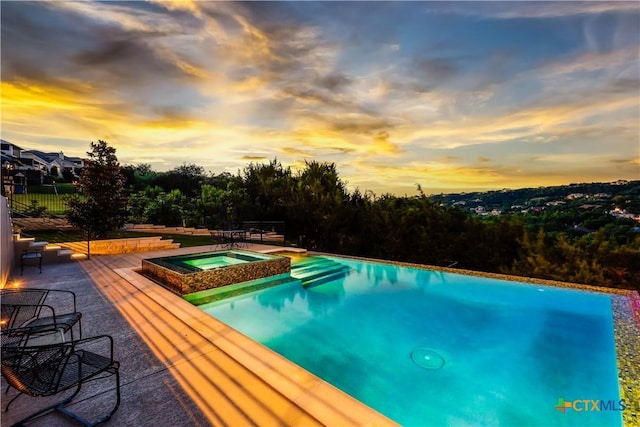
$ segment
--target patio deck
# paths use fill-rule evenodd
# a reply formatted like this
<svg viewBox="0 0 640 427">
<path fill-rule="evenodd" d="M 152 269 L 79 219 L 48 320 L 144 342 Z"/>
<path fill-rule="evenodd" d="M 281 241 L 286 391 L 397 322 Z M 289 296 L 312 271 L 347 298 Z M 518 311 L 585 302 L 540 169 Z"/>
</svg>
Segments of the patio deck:
<svg viewBox="0 0 640 427">
<path fill-rule="evenodd" d="M 297 425 L 396 425 L 392 421 L 294 364 L 208 315 L 167 290 L 134 272 L 145 258 L 209 251 L 210 246 L 164 251 L 93 257 L 91 261 L 44 266 L 42 275 L 35 269 L 27 269 L 22 277 L 16 277 L 24 287 L 40 287 L 72 290 L 78 295 L 78 308 L 83 314 L 83 336 L 88 337 L 103 334 L 113 335 L 115 343 L 115 358 L 120 361 L 122 403 L 109 424 L 116 426 Z M 87 384 L 69 407 L 92 420 L 112 404 L 113 381 L 107 380 Z M 53 398 L 33 398 L 24 395 L 15 401 L 8 412 L 1 415 L 1 425 L 8 425 L 48 403 Z M 73 424 L 58 414 L 50 413 L 29 424 L 35 426 L 63 426 Z M 266 251 L 274 247 L 253 244 L 248 250 Z M 17 393 L 13 389 L 2 398 L 4 404 Z"/>
</svg>

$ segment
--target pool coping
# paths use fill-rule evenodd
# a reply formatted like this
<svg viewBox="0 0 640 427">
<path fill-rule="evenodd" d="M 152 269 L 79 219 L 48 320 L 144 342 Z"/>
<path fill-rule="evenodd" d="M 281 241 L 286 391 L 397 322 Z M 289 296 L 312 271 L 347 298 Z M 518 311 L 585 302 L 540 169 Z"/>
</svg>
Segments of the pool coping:
<svg viewBox="0 0 640 427">
<path fill-rule="evenodd" d="M 624 400 L 628 408 L 622 412 L 623 426 L 640 426 L 640 313 L 640 293 L 634 290 L 619 288 L 613 288 L 512 275 L 453 268 L 397 261 L 393 261 L 371 258 L 311 251 L 307 251 L 308 255 L 318 255 L 332 257 L 339 257 L 376 263 L 387 264 L 426 270 L 430 270 L 517 282 L 527 284 L 532 284 L 580 290 L 611 295 L 616 356 L 620 394 L 620 398 Z"/>
</svg>

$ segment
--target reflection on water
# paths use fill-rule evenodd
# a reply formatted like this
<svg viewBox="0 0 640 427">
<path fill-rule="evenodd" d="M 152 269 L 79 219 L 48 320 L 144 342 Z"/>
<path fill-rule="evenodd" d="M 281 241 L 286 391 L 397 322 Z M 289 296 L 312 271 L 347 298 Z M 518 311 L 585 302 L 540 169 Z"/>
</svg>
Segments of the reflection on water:
<svg viewBox="0 0 640 427">
<path fill-rule="evenodd" d="M 342 263 L 349 265 L 358 276 L 366 277 L 370 284 L 374 286 L 378 286 L 383 283 L 389 283 L 394 284 L 398 282 L 398 266 L 392 265 L 386 265 L 378 263 L 364 263 L 353 260 L 341 260 Z"/>
<path fill-rule="evenodd" d="M 274 309 L 279 312 L 285 307 L 287 302 L 293 303 L 295 299 L 299 297 L 304 298 L 305 290 L 301 287 L 296 287 L 292 290 L 288 292 L 264 292 L 254 296 L 254 300 L 258 301 L 261 306 Z"/>
<path fill-rule="evenodd" d="M 416 269 L 415 276 L 416 283 L 419 288 L 423 293 L 428 292 L 428 288 L 432 285 L 441 284 L 445 284 L 445 277 L 443 272 L 439 271 L 435 271 L 419 269 Z"/>
<path fill-rule="evenodd" d="M 560 396 L 617 396 L 618 388 L 610 297 L 575 291 L 552 289 L 541 292 L 535 287 L 490 279 L 339 258 L 331 258 L 353 269 L 348 276 L 307 288 L 297 281 L 236 297 L 206 311 L 404 425 L 485 425 L 580 426 L 621 425 L 619 413 L 593 413 L 577 420 L 569 416 L 582 414 L 563 414 L 552 409 Z M 411 354 L 416 347 L 425 347 L 440 354 L 447 362 L 438 369 L 424 369 L 412 361 Z M 525 395 L 527 405 L 520 405 Z"/>
<path fill-rule="evenodd" d="M 315 316 L 323 316 L 334 307 L 339 305 L 341 300 L 346 294 L 344 285 L 345 277 L 323 285 L 306 288 L 299 284 L 291 287 L 287 287 L 286 292 L 281 292 L 277 289 L 271 289 L 267 292 L 263 292 L 259 293 L 253 297 L 262 307 L 270 308 L 276 311 L 280 312 L 288 305 L 292 305 L 301 300 L 306 300 L 306 308 Z"/>
<path fill-rule="evenodd" d="M 398 266 L 386 266 L 381 264 L 373 263 L 369 263 L 365 265 L 366 271 L 366 276 L 374 286 L 378 286 L 382 283 L 387 283 L 396 284 L 398 281 Z"/>
<path fill-rule="evenodd" d="M 335 307 L 340 305 L 345 298 L 367 292 L 372 287 L 394 287 L 398 286 L 412 288 L 424 294 L 433 291 L 433 287 L 439 285 L 447 285 L 446 273 L 442 272 L 423 269 L 413 269 L 395 265 L 378 263 L 366 263 L 349 259 L 339 259 L 340 263 L 350 267 L 349 280 L 350 285 L 348 289 L 344 286 L 348 276 L 340 277 L 319 285 L 306 287 L 299 283 L 293 286 L 282 289 L 276 287 L 267 291 L 258 293 L 252 297 L 262 306 L 280 312 L 288 305 L 296 304 L 302 301 L 306 301 L 305 307 L 315 316 L 323 316 Z M 302 261 L 306 257 L 300 257 Z"/>
<path fill-rule="evenodd" d="M 308 308 L 314 315 L 315 318 L 326 314 L 334 307 L 340 304 L 340 302 L 346 294 L 344 285 L 345 277 L 331 282 L 330 286 L 327 284 L 308 288 L 307 296 Z"/>
<path fill-rule="evenodd" d="M 406 267 L 390 264 L 370 262 L 365 263 L 348 259 L 340 259 L 341 263 L 349 265 L 357 275 L 367 279 L 368 284 L 375 286 L 386 285 L 395 285 L 403 282 L 420 287 L 429 286 L 432 282 L 443 284 L 446 282 L 446 273 L 440 271 Z"/>
</svg>

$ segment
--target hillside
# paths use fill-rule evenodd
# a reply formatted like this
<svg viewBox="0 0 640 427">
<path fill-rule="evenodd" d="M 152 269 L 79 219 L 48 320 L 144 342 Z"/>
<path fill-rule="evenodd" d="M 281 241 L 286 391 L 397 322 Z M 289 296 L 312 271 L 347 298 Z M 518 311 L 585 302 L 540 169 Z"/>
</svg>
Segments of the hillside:
<svg viewBox="0 0 640 427">
<path fill-rule="evenodd" d="M 531 211 L 539 211 L 550 207 L 563 206 L 576 206 L 599 207 L 611 210 L 617 208 L 632 214 L 640 214 L 640 180 L 634 181 L 621 181 L 605 183 L 584 183 L 559 186 L 516 189 L 505 189 L 496 191 L 443 194 L 429 196 L 434 202 L 448 206 L 454 205 L 471 209 L 484 208 L 484 212 L 490 212 L 495 209 L 501 213 Z"/>
</svg>

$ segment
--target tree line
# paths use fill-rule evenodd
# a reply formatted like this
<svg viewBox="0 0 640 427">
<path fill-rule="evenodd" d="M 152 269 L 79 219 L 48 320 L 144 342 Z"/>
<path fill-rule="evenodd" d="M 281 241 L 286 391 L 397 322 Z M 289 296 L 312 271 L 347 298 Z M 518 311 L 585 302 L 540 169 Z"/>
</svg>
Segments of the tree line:
<svg viewBox="0 0 640 427">
<path fill-rule="evenodd" d="M 91 227 L 96 236 L 126 222 L 163 224 L 169 226 L 190 226 L 212 228 L 233 228 L 245 221 L 286 221 L 285 240 L 311 250 L 400 261 L 502 273 L 604 286 L 633 288 L 640 282 L 640 234 L 635 234 L 622 242 L 602 227 L 594 233 L 578 235 L 556 230 L 545 230 L 543 223 L 530 224 L 522 215 L 504 215 L 488 218 L 474 216 L 456 206 L 447 206 L 424 194 L 418 186 L 416 196 L 379 195 L 358 189 L 349 192 L 334 163 L 307 161 L 303 169 L 295 172 L 275 159 L 266 163 L 250 163 L 236 174 L 207 174 L 201 166 L 186 163 L 167 172 L 156 172 L 147 164 L 119 166 L 114 150 L 103 141 L 92 143 L 93 151 L 80 179 L 83 198 L 71 203 L 69 217 L 84 228 Z M 86 217 L 101 215 L 90 206 L 78 209 L 83 204 L 108 204 L 110 214 L 116 221 L 93 220 L 88 226 Z M 90 181 L 109 181 L 110 191 L 99 185 L 91 190 Z M 91 198 L 91 191 L 100 193 L 95 200 Z"/>
</svg>

